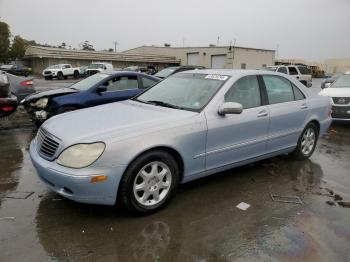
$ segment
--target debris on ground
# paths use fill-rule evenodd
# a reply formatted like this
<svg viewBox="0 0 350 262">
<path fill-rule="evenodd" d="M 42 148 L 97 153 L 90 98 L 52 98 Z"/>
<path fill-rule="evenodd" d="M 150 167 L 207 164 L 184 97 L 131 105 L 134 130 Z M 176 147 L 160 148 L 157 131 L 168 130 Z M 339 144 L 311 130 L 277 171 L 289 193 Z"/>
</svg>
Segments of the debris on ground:
<svg viewBox="0 0 350 262">
<path fill-rule="evenodd" d="M 272 201 L 277 202 L 290 203 L 299 204 L 303 204 L 303 203 L 300 197 L 296 196 L 283 196 L 274 194 L 270 194 Z"/>
<path fill-rule="evenodd" d="M 335 194 L 334 197 L 335 202 L 336 201 L 340 201 L 344 199 L 338 194 Z"/>
<path fill-rule="evenodd" d="M 338 205 L 343 207 L 350 208 L 350 202 L 344 202 L 340 201 L 339 203 L 338 201 Z"/>
<path fill-rule="evenodd" d="M 244 202 L 239 203 L 236 207 L 239 209 L 244 210 L 244 211 L 248 209 L 251 205 Z"/>
<path fill-rule="evenodd" d="M 15 217 L 0 217 L 0 220 L 15 220 Z"/>
<path fill-rule="evenodd" d="M 34 192 L 13 192 L 11 193 L 6 195 L 5 198 L 14 199 L 25 199 L 29 198 L 33 193 L 34 195 Z"/>
<path fill-rule="evenodd" d="M 326 201 L 327 204 L 331 206 L 335 206 L 335 202 L 331 201 Z"/>
</svg>

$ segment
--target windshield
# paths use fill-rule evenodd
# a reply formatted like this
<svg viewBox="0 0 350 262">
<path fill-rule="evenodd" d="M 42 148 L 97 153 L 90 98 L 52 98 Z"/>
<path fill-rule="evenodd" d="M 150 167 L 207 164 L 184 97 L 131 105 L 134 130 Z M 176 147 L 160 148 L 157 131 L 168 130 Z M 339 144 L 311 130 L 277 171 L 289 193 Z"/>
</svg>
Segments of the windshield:
<svg viewBox="0 0 350 262">
<path fill-rule="evenodd" d="M 156 74 L 155 75 L 156 77 L 165 78 L 172 74 L 177 68 L 166 68 L 160 71 Z"/>
<path fill-rule="evenodd" d="M 53 65 L 51 66 L 50 66 L 46 69 L 57 69 L 61 68 L 61 65 Z"/>
<path fill-rule="evenodd" d="M 86 78 L 85 79 L 70 86 L 70 88 L 83 91 L 86 90 L 87 90 L 102 80 L 108 77 L 110 75 L 99 73 Z"/>
<path fill-rule="evenodd" d="M 346 74 L 341 76 L 333 83 L 334 84 L 330 87 L 335 88 L 350 88 L 350 74 Z"/>
<path fill-rule="evenodd" d="M 153 103 L 158 105 L 195 111 L 201 110 L 209 101 L 229 77 L 228 76 L 218 75 L 180 73 L 170 77 L 159 83 L 136 98 L 136 100 L 147 103 Z"/>
<path fill-rule="evenodd" d="M 277 69 L 277 67 L 265 67 L 262 69 L 269 71 L 276 71 Z"/>
<path fill-rule="evenodd" d="M 105 66 L 102 64 L 90 64 L 88 67 L 88 69 L 95 69 L 102 68 Z"/>
</svg>

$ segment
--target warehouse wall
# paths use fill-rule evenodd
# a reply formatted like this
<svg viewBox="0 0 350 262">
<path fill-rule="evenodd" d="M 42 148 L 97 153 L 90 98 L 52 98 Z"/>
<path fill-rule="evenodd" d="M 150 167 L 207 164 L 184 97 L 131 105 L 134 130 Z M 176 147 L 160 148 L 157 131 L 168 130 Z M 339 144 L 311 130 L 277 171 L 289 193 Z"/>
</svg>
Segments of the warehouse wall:
<svg viewBox="0 0 350 262">
<path fill-rule="evenodd" d="M 128 54 L 128 53 L 141 54 L 153 54 L 170 56 L 174 56 L 181 61 L 181 65 L 187 65 L 187 53 L 199 53 L 199 64 L 197 65 L 208 67 L 206 68 L 211 68 L 212 55 L 226 55 L 226 60 L 224 68 L 234 68 L 238 69 L 242 68 L 242 64 L 246 64 L 246 69 L 255 69 L 260 68 L 264 65 L 274 65 L 274 60 L 275 52 L 270 50 L 253 49 L 247 48 L 238 47 L 234 48 L 234 52 L 232 52 L 233 48 L 230 51 L 229 47 L 190 47 L 180 48 L 148 46 L 144 46 L 132 49 L 122 52 Z M 232 66 L 232 58 L 234 55 L 233 64 Z"/>
</svg>

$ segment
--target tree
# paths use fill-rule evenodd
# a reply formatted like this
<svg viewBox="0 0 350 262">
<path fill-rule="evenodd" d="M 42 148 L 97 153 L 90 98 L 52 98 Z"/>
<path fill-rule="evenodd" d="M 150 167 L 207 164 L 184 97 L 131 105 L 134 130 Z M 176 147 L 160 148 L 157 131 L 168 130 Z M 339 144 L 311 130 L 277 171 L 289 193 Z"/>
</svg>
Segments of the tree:
<svg viewBox="0 0 350 262">
<path fill-rule="evenodd" d="M 63 43 L 57 47 L 60 48 L 65 49 L 66 47 L 66 43 L 65 42 L 61 42 Z"/>
<path fill-rule="evenodd" d="M 26 48 L 28 45 L 28 41 L 27 41 L 18 35 L 16 36 L 15 36 L 11 47 L 9 53 L 12 60 L 21 59 L 23 58 L 26 50 Z"/>
<path fill-rule="evenodd" d="M 85 41 L 82 43 L 81 44 L 82 50 L 86 50 L 95 51 L 95 50 L 92 44 L 90 44 L 90 42 L 86 40 L 87 41 Z"/>
<path fill-rule="evenodd" d="M 6 63 L 8 59 L 8 54 L 10 42 L 9 37 L 10 39 L 10 30 L 8 24 L 0 21 L 0 62 Z"/>
</svg>

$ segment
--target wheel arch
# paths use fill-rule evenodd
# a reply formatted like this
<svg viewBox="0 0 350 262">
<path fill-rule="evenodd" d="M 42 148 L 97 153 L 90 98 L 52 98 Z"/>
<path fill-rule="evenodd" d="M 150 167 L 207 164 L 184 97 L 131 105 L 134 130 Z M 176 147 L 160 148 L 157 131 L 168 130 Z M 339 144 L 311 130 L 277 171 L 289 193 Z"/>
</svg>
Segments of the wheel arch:
<svg viewBox="0 0 350 262">
<path fill-rule="evenodd" d="M 320 133 L 320 122 L 316 119 L 312 119 L 309 121 L 308 122 L 305 127 L 309 124 L 312 123 L 314 123 L 315 124 L 317 128 L 318 134 Z"/>
<path fill-rule="evenodd" d="M 179 152 L 175 149 L 172 147 L 165 145 L 158 145 L 160 146 L 155 146 L 144 150 L 140 152 L 134 157 L 132 159 L 127 165 L 127 166 L 124 171 L 122 177 L 123 177 L 132 163 L 138 158 L 142 155 L 152 151 L 157 151 L 157 150 L 166 152 L 170 154 L 175 160 L 178 164 L 179 165 L 180 177 L 179 181 L 181 182 L 183 180 L 184 172 L 184 162 L 183 158 Z"/>
</svg>

